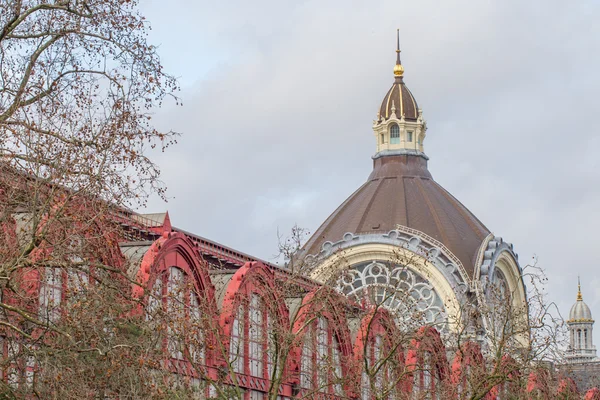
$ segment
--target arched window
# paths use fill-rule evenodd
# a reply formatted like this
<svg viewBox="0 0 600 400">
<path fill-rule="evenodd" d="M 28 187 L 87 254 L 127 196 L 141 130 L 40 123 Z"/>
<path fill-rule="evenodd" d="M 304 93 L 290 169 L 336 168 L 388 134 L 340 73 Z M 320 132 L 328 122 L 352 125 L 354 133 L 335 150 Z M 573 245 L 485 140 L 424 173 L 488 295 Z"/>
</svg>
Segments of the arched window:
<svg viewBox="0 0 600 400">
<path fill-rule="evenodd" d="M 399 126 L 396 124 L 392 124 L 390 128 L 390 144 L 399 144 L 400 142 L 400 133 Z"/>
<path fill-rule="evenodd" d="M 459 399 L 470 398 L 472 394 L 472 388 L 478 385 L 481 380 L 486 376 L 485 371 L 485 363 L 479 346 L 473 342 L 465 342 L 456 353 L 452 366 L 452 382 Z"/>
<path fill-rule="evenodd" d="M 199 298 L 191 278 L 181 269 L 177 267 L 171 267 L 166 271 L 160 274 L 155 280 L 146 306 L 146 318 L 158 324 L 165 323 L 167 328 L 166 349 L 173 360 L 185 360 L 195 363 L 204 363 L 205 359 L 201 321 L 202 315 Z"/>
<path fill-rule="evenodd" d="M 393 355 L 390 356 L 390 351 L 394 345 L 387 342 L 383 335 L 377 334 L 373 339 L 369 341 L 369 345 L 366 350 L 366 366 L 363 359 L 362 367 L 363 371 L 361 377 L 361 399 L 368 400 L 377 397 L 373 394 L 378 394 L 377 398 L 382 399 L 393 399 L 397 398 L 398 388 L 398 379 L 395 372 L 402 370 L 397 361 L 398 357 Z"/>
<path fill-rule="evenodd" d="M 552 391 L 550 385 L 549 385 L 552 381 L 550 373 L 547 369 L 543 368 L 538 368 L 538 369 L 530 373 L 526 387 L 527 394 L 529 399 L 548 399 L 555 398 L 551 395 Z"/>
<path fill-rule="evenodd" d="M 43 321 L 56 322 L 60 316 L 60 309 L 63 293 L 63 270 L 59 268 L 54 268 L 48 267 L 43 270 L 40 281 L 39 300 L 39 316 Z"/>
<path fill-rule="evenodd" d="M 577 348 L 580 349 L 582 348 L 582 334 L 581 329 L 578 329 L 577 332 Z"/>
<path fill-rule="evenodd" d="M 338 286 L 340 291 L 352 300 L 358 303 L 366 301 L 377 307 L 381 307 L 390 311 L 398 318 L 397 322 L 404 328 L 420 327 L 426 324 L 438 326 L 444 329 L 446 325 L 446 314 L 444 302 L 431 283 L 423 276 L 403 265 L 399 265 L 377 261 L 369 261 L 356 264 L 341 275 L 338 280 Z"/>
<path fill-rule="evenodd" d="M 563 378 L 560 379 L 556 393 L 556 397 L 562 399 L 580 399 L 581 397 L 576 385 L 575 381 L 571 378 Z"/>
<path fill-rule="evenodd" d="M 228 284 L 224 295 L 220 323 L 224 331 L 227 349 L 229 353 L 226 359 L 235 375 L 232 379 L 232 384 L 245 391 L 244 400 L 265 399 L 269 390 L 275 391 L 280 394 L 285 393 L 291 394 L 291 378 L 288 373 L 292 357 L 288 357 L 291 344 L 286 344 L 281 338 L 282 330 L 289 329 L 288 311 L 284 300 L 279 296 L 281 291 L 277 284 L 275 273 L 272 269 L 259 262 L 249 262 L 235 272 Z"/>
<path fill-rule="evenodd" d="M 368 400 L 376 397 L 382 399 L 397 399 L 401 388 L 400 379 L 404 370 L 404 353 L 401 346 L 403 336 L 395 326 L 395 320 L 383 307 L 370 312 L 362 319 L 355 343 L 355 355 L 358 366 L 362 369 L 361 378 L 361 399 Z"/>
<path fill-rule="evenodd" d="M 300 385 L 307 393 L 316 392 L 339 396 L 343 396 L 342 383 L 342 365 L 340 343 L 336 333 L 328 320 L 322 316 L 315 319 L 310 325 L 305 328 L 301 359 L 301 374 Z"/>
<path fill-rule="evenodd" d="M 238 306 L 236 314 L 232 324 L 230 343 L 230 352 L 229 357 L 232 368 L 237 373 L 268 379 L 271 375 L 273 370 L 273 361 L 271 355 L 272 342 L 269 335 L 270 321 L 269 314 L 263 299 L 257 293 L 252 293 L 246 301 L 242 301 Z"/>
<path fill-rule="evenodd" d="M 521 366 L 513 359 L 509 355 L 504 355 L 501 360 L 499 374 L 504 377 L 501 382 L 492 389 L 489 397 L 494 400 L 499 400 L 518 399 L 525 398 L 524 387 L 521 382 L 522 378 L 521 374 L 522 370 Z"/>
<path fill-rule="evenodd" d="M 412 348 L 409 352 L 406 363 L 408 370 L 412 372 L 411 391 L 413 398 L 436 400 L 442 400 L 442 385 L 447 372 L 445 349 L 444 348 L 439 335 L 435 329 L 430 327 L 424 327 L 419 330 L 416 337 L 413 341 Z"/>
<path fill-rule="evenodd" d="M 89 285 L 89 278 L 90 268 L 86 264 L 82 256 L 84 252 L 82 239 L 72 239 L 65 249 L 64 260 L 68 266 L 65 268 L 53 268 L 49 267 L 41 269 L 39 296 L 39 313 L 40 319 L 50 322 L 55 322 L 59 319 L 61 311 L 61 303 L 66 302 L 66 309 L 73 313 L 73 306 L 84 297 Z M 79 312 L 82 306 L 79 304 Z"/>
</svg>

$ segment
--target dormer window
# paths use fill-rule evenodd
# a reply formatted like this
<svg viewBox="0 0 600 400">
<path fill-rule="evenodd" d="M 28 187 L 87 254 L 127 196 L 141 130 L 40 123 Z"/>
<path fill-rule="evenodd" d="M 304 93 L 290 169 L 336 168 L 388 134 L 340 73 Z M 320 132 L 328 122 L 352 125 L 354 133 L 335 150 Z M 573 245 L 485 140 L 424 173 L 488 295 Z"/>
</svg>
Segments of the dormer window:
<svg viewBox="0 0 600 400">
<path fill-rule="evenodd" d="M 393 124 L 390 129 L 390 144 L 399 144 L 400 142 L 400 133 L 399 126 L 395 124 Z"/>
<path fill-rule="evenodd" d="M 413 140 L 413 132 L 411 131 L 407 131 L 407 142 L 412 142 Z"/>
</svg>

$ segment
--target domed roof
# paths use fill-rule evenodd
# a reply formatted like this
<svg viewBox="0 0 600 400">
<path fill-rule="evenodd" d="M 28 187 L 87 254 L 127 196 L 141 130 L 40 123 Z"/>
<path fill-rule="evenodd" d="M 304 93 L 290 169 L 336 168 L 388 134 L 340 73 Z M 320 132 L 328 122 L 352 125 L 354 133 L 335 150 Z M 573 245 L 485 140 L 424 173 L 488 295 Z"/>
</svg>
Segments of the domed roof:
<svg viewBox="0 0 600 400">
<path fill-rule="evenodd" d="M 590 309 L 584 301 L 578 300 L 571 308 L 569 315 L 569 322 L 586 321 L 591 321 L 592 317 Z"/>
<path fill-rule="evenodd" d="M 576 303 L 572 306 L 569 314 L 569 318 L 568 322 L 593 322 L 591 311 L 587 304 L 583 300 L 581 292 L 581 286 L 579 282 L 578 286 L 578 290 L 577 299 Z"/>
<path fill-rule="evenodd" d="M 403 81 L 402 76 L 396 76 L 394 83 L 388 91 L 385 96 L 380 107 L 379 114 L 380 120 L 386 120 L 390 118 L 394 111 L 399 120 L 404 115 L 405 120 L 417 120 L 418 116 L 418 106 L 414 97 Z"/>
<path fill-rule="evenodd" d="M 341 240 L 345 232 L 360 233 L 386 233 L 395 229 L 398 224 L 421 231 L 442 243 L 459 259 L 469 274 L 473 276 L 476 254 L 483 241 L 490 232 L 472 213 L 447 191 L 434 181 L 427 167 L 427 161 L 425 157 L 414 155 L 387 155 L 374 159 L 374 168 L 367 181 L 334 211 L 312 236 L 304 247 L 306 254 L 318 254 L 323 243 L 327 241 L 335 242 Z"/>
</svg>

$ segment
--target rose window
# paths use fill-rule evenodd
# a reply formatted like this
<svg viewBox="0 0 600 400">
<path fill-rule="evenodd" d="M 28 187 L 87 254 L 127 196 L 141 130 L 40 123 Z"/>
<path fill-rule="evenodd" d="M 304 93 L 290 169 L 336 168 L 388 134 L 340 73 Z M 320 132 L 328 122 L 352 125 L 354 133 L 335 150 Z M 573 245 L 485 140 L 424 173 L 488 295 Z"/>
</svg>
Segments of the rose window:
<svg viewBox="0 0 600 400">
<path fill-rule="evenodd" d="M 338 282 L 338 289 L 348 297 L 359 303 L 366 301 L 373 304 L 382 306 L 393 312 L 400 322 L 414 321 L 417 325 L 424 322 L 428 324 L 441 325 L 446 322 L 446 315 L 443 301 L 430 283 L 424 278 L 407 267 L 380 262 L 373 261 L 357 265 L 343 273 Z"/>
</svg>

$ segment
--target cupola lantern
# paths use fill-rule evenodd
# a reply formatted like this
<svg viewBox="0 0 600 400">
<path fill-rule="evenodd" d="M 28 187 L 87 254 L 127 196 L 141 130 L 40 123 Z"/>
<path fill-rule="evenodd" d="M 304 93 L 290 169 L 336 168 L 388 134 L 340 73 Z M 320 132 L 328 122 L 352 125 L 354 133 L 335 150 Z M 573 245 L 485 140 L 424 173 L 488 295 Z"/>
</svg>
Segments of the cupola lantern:
<svg viewBox="0 0 600 400">
<path fill-rule="evenodd" d="M 397 35 L 396 63 L 393 70 L 395 79 L 393 84 L 385 96 L 382 102 L 373 126 L 375 137 L 377 142 L 375 158 L 390 155 L 400 155 L 405 154 L 420 155 L 426 158 L 423 149 L 423 143 L 426 131 L 426 123 L 414 97 L 404 82 L 404 69 L 400 58 L 399 29 Z"/>
</svg>

